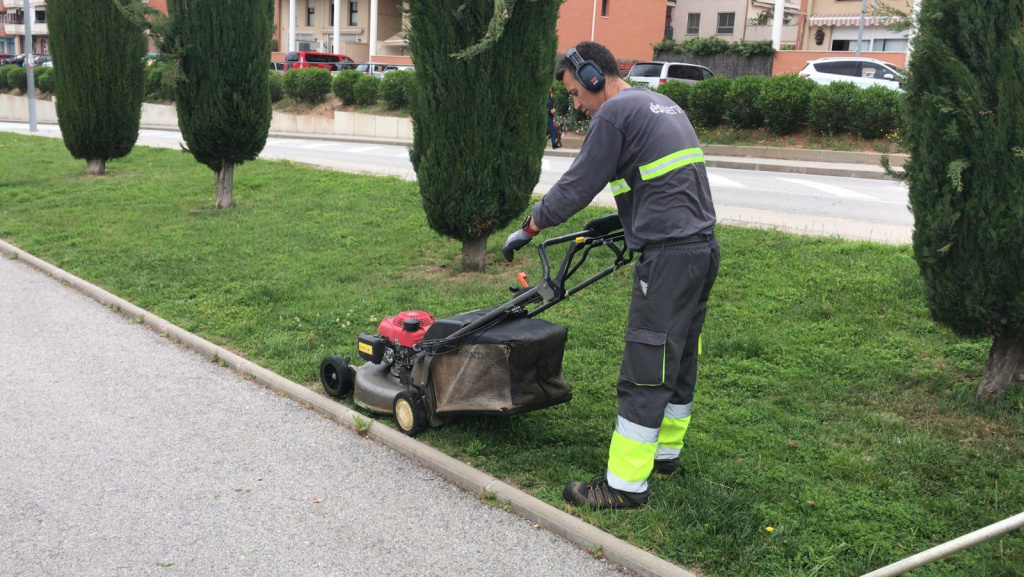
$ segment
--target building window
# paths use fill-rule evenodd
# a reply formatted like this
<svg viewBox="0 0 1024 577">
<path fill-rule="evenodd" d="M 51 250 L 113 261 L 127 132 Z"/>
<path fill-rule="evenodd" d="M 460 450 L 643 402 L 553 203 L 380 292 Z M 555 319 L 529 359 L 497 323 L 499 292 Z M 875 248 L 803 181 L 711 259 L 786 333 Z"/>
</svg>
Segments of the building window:
<svg viewBox="0 0 1024 577">
<path fill-rule="evenodd" d="M 601 9 L 601 16 L 603 17 L 607 17 L 608 15 L 608 8 L 609 0 L 602 0 Z"/>
<path fill-rule="evenodd" d="M 875 51 L 892 52 L 906 52 L 908 47 L 908 39 L 884 39 L 883 41 L 875 40 Z M 879 47 L 879 42 L 882 45 Z"/>
<path fill-rule="evenodd" d="M 734 33 L 735 17 L 735 12 L 730 12 L 728 13 L 718 13 L 718 22 L 716 34 L 725 35 L 729 35 Z"/>
<path fill-rule="evenodd" d="M 699 34 L 700 22 L 701 14 L 697 13 L 689 13 L 687 16 L 687 20 L 686 35 L 695 35 Z"/>
<path fill-rule="evenodd" d="M 831 46 L 831 51 L 856 51 L 858 44 L 856 40 L 837 40 L 833 39 Z M 869 51 L 870 47 L 870 40 L 862 40 L 860 44 L 860 51 Z"/>
<path fill-rule="evenodd" d="M 350 1 L 349 4 L 349 10 L 350 14 L 349 21 L 349 26 L 358 26 L 358 1 Z"/>
<path fill-rule="evenodd" d="M 315 26 L 315 0 L 307 0 L 307 7 L 306 26 Z"/>
</svg>

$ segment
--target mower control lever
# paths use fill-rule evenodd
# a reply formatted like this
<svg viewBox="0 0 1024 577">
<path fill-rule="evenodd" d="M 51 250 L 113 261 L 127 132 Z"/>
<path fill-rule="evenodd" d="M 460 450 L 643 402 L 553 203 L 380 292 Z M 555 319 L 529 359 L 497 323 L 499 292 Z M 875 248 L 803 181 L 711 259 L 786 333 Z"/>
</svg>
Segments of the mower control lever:
<svg viewBox="0 0 1024 577">
<path fill-rule="evenodd" d="M 527 272 L 520 272 L 516 275 L 523 288 L 529 288 L 529 285 L 527 281 Z"/>
</svg>

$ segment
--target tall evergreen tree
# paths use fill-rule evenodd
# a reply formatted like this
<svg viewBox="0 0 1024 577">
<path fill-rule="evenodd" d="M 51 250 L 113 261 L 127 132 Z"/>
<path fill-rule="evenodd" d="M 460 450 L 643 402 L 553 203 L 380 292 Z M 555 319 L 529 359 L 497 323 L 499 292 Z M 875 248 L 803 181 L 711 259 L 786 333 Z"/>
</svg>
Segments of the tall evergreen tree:
<svg viewBox="0 0 1024 577">
<path fill-rule="evenodd" d="M 273 22 L 273 0 L 168 0 L 168 26 L 164 43 L 177 58 L 181 74 L 175 93 L 179 124 L 189 152 L 201 163 L 211 168 L 216 174 L 216 208 L 227 208 L 233 205 L 233 175 L 235 166 L 256 158 L 265 146 L 272 115 L 268 78 Z"/>
<path fill-rule="evenodd" d="M 414 141 L 410 156 L 416 171 L 428 223 L 435 232 L 463 241 L 462 261 L 466 270 L 484 269 L 486 241 L 491 232 L 503 228 L 522 213 L 539 178 L 547 125 L 546 96 L 552 82 L 556 45 L 555 27 L 560 0 L 417 0 L 410 3 L 409 47 L 416 64 L 416 79 L 420 89 L 412 110 Z"/>
<path fill-rule="evenodd" d="M 144 88 L 144 58 L 147 48 L 147 40 L 141 26 L 133 22 L 119 9 L 114 0 L 48 0 L 46 7 L 55 80 L 56 109 L 64 143 L 73 157 L 86 160 L 88 175 L 104 175 L 106 160 L 124 157 L 131 152 L 138 137 Z"/>
<path fill-rule="evenodd" d="M 1024 127 L 1024 32 L 1024 0 L 923 0 L 919 18 L 919 33 L 915 36 L 906 87 L 908 110 L 905 138 L 912 156 L 906 170 L 915 225 L 913 244 L 915 258 L 925 281 L 927 302 L 934 318 L 964 337 L 993 337 L 989 360 L 977 393 L 982 398 L 1005 393 L 1011 385 L 1024 382 Z"/>
</svg>

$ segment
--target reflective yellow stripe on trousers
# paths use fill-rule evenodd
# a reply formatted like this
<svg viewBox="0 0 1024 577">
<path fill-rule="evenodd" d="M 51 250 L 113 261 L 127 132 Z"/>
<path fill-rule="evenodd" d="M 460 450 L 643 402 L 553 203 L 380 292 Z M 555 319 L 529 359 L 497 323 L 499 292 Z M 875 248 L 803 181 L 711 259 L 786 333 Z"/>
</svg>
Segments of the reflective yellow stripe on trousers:
<svg viewBox="0 0 1024 577">
<path fill-rule="evenodd" d="M 641 179 L 645 181 L 653 179 L 690 164 L 705 162 L 702 150 L 698 147 L 681 150 L 639 167 Z"/>
<path fill-rule="evenodd" d="M 683 440 L 690 423 L 692 403 L 683 405 L 671 404 L 667 405 L 660 430 L 655 458 L 659 460 L 669 460 L 679 457 L 684 444 Z"/>
<path fill-rule="evenodd" d="M 631 492 L 642 492 L 647 490 L 647 479 L 651 473 L 658 441 L 659 429 L 644 427 L 618 416 L 609 451 L 607 480 L 613 488 Z"/>
</svg>

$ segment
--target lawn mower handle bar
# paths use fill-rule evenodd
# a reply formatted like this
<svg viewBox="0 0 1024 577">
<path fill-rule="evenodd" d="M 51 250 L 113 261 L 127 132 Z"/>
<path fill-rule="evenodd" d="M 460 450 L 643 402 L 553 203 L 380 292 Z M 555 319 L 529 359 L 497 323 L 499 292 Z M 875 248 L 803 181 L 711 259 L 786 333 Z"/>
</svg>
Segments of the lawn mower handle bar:
<svg viewBox="0 0 1024 577">
<path fill-rule="evenodd" d="M 631 262 L 633 253 L 624 247 L 624 234 L 621 229 L 604 235 L 594 236 L 592 231 L 583 231 L 557 237 L 543 241 L 538 247 L 542 268 L 542 280 L 536 285 L 528 288 L 519 293 L 511 300 L 445 338 L 444 342 L 450 342 L 488 325 L 518 308 L 540 300 L 547 302 L 527 313 L 526 317 L 532 317 L 610 274 L 620 267 Z M 575 285 L 566 292 L 563 285 L 580 267 L 586 259 L 588 253 L 594 246 L 608 246 L 614 253 L 616 258 L 614 263 L 587 279 Z M 547 247 L 562 244 L 568 242 L 574 243 L 568 251 L 554 280 L 550 279 L 550 267 L 546 251 Z M 584 255 L 574 268 L 569 268 L 573 258 L 581 249 Z M 623 241 L 623 247 L 618 245 L 618 241 Z"/>
</svg>

